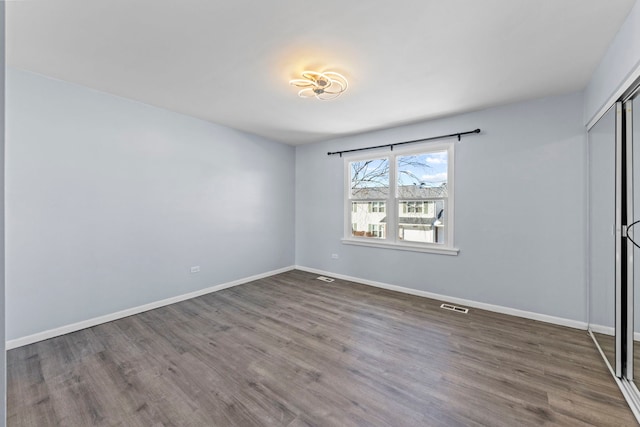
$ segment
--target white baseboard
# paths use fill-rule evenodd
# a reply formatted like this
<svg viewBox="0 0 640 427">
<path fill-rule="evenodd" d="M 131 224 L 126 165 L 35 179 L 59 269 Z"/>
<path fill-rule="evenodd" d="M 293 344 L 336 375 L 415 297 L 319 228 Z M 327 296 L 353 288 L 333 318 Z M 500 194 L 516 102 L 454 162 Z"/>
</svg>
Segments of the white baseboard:
<svg viewBox="0 0 640 427">
<path fill-rule="evenodd" d="M 428 298 L 443 301 L 490 311 L 534 320 L 584 330 L 588 330 L 588 323 L 580 321 L 558 317 L 501 306 L 434 293 L 365 279 L 344 275 L 322 270 L 296 265 L 295 269 L 312 273 L 336 278 L 376 287 Z"/>
<path fill-rule="evenodd" d="M 610 327 L 599 325 L 593 324 L 589 324 L 589 328 L 592 332 L 601 334 L 606 335 L 613 336 L 615 335 L 615 331 L 614 327 Z M 634 332 L 634 341 L 640 341 L 640 332 Z"/>
<path fill-rule="evenodd" d="M 601 325 L 593 324 L 589 324 L 589 328 L 592 332 L 607 335 L 613 336 L 615 335 L 615 331 L 614 327 L 609 327 Z"/>
<path fill-rule="evenodd" d="M 274 275 L 293 270 L 295 266 L 289 266 L 280 269 L 274 270 L 210 287 L 192 292 L 161 300 L 86 320 L 48 330 L 19 338 L 6 341 L 6 350 L 12 349 L 62 335 L 80 330 L 140 313 L 168 305 L 197 297 Z"/>
</svg>

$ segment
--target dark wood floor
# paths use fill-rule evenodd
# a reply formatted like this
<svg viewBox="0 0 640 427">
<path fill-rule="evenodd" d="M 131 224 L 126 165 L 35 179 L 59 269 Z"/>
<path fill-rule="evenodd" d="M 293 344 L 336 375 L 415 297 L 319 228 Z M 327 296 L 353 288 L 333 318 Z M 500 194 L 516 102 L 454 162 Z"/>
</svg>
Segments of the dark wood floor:
<svg viewBox="0 0 640 427">
<path fill-rule="evenodd" d="M 606 426 L 637 425 L 587 332 L 473 309 L 468 315 L 441 310 L 437 301 L 341 281 L 326 283 L 314 279 L 315 275 L 293 271 L 20 348 L 8 352 L 8 426 L 251 426 L 255 425 L 294 426 L 521 426 L 525 425 Z"/>
</svg>

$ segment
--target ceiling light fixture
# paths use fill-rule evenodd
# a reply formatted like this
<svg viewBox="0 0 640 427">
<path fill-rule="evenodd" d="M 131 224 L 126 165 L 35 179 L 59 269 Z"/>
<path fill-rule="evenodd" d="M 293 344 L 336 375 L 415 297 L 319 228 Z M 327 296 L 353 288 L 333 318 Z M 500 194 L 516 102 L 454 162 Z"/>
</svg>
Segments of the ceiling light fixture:
<svg viewBox="0 0 640 427">
<path fill-rule="evenodd" d="M 314 97 L 320 100 L 328 100 L 336 98 L 346 91 L 348 83 L 345 77 L 338 73 L 334 72 L 324 72 L 304 71 L 302 74 L 303 79 L 294 79 L 290 81 L 290 85 L 296 86 L 302 88 L 297 95 L 303 98 L 309 98 Z"/>
</svg>

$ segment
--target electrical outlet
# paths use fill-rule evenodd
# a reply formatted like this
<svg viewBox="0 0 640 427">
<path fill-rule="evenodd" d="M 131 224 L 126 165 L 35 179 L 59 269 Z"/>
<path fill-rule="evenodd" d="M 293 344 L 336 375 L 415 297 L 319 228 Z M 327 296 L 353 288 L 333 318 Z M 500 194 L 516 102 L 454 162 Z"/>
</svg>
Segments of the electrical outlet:
<svg viewBox="0 0 640 427">
<path fill-rule="evenodd" d="M 200 272 L 200 266 L 193 266 L 190 268 L 190 272 L 192 273 L 196 273 Z"/>
<path fill-rule="evenodd" d="M 339 255 L 335 253 L 333 253 L 332 255 L 331 253 L 331 258 L 334 259 L 339 259 Z"/>
</svg>

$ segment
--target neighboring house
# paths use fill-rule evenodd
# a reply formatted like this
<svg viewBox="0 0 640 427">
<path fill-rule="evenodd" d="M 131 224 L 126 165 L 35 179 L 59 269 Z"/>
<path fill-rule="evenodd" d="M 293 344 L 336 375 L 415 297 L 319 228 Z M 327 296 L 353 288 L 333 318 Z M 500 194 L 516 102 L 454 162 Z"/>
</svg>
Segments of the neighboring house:
<svg viewBox="0 0 640 427">
<path fill-rule="evenodd" d="M 448 196 L 446 184 L 438 187 L 422 187 L 418 185 L 400 186 L 398 190 L 399 200 L 397 208 L 398 222 L 398 238 L 406 241 L 426 243 L 443 243 L 444 231 L 446 224 L 444 212 L 445 200 Z M 356 237 L 366 237 L 382 239 L 386 238 L 389 231 L 386 227 L 388 209 L 386 198 L 388 188 L 364 188 L 353 190 L 353 197 L 351 203 L 351 213 L 352 235 Z"/>
</svg>

